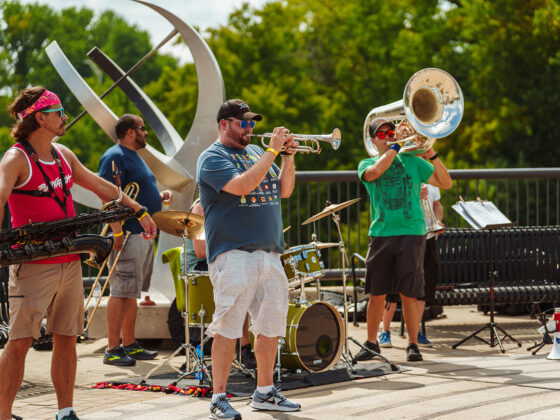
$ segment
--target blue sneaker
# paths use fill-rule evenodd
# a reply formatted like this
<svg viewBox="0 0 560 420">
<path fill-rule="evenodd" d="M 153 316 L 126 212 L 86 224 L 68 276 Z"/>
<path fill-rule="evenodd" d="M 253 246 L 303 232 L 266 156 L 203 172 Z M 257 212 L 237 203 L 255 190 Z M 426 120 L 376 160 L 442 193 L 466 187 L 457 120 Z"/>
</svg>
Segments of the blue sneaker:
<svg viewBox="0 0 560 420">
<path fill-rule="evenodd" d="M 378 341 L 379 347 L 384 348 L 391 348 L 392 346 L 390 335 L 390 331 L 382 331 L 378 336 Z"/>
<path fill-rule="evenodd" d="M 210 409 L 210 413 L 209 418 L 217 420 L 220 419 L 228 419 L 241 420 L 242 418 L 240 413 L 231 407 L 228 400 L 227 396 L 224 394 L 218 398 L 215 402 L 211 402 Z"/>
<path fill-rule="evenodd" d="M 302 406 L 298 403 L 294 403 L 281 394 L 277 388 L 273 387 L 271 391 L 266 394 L 262 394 L 255 390 L 253 394 L 250 406 L 255 409 L 260 410 L 267 410 L 288 412 L 299 411 Z"/>
<path fill-rule="evenodd" d="M 418 338 L 418 343 L 420 346 L 427 347 L 432 347 L 433 345 L 431 341 L 425 337 L 421 330 L 420 332 L 419 330 L 417 340 Z"/>
</svg>

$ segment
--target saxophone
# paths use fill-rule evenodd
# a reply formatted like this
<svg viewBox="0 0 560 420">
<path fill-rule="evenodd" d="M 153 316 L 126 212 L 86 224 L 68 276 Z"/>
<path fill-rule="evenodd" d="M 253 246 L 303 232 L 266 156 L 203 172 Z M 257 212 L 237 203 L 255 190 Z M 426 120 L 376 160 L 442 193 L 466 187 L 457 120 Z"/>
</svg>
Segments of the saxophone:
<svg viewBox="0 0 560 420">
<path fill-rule="evenodd" d="M 0 247 L 5 249 L 0 250 L 0 267 L 72 254 L 92 254 L 93 260 L 100 265 L 109 255 L 113 245 L 113 237 L 90 234 L 76 235 L 76 231 L 83 229 L 89 229 L 92 225 L 119 221 L 132 217 L 134 212 L 131 208 L 115 205 L 106 209 L 69 218 L 48 222 L 38 222 L 29 224 L 13 229 L 7 229 L 0 231 Z"/>
</svg>

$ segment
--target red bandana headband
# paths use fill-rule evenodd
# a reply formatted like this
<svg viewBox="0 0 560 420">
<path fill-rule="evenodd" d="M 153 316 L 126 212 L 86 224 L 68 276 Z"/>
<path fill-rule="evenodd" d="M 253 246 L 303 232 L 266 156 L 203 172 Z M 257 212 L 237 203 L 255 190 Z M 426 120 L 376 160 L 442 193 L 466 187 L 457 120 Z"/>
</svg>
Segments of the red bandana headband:
<svg viewBox="0 0 560 420">
<path fill-rule="evenodd" d="M 20 121 L 29 115 L 34 112 L 45 108 L 55 104 L 60 104 L 60 101 L 56 94 L 46 89 L 36 102 L 17 115 Z"/>
</svg>

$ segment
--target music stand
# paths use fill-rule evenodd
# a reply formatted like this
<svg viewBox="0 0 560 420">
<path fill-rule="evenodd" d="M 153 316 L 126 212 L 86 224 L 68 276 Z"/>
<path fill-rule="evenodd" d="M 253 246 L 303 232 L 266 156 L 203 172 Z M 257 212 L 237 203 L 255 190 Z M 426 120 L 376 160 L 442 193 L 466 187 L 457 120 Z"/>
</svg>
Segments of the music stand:
<svg viewBox="0 0 560 420">
<path fill-rule="evenodd" d="M 488 232 L 489 246 L 489 271 L 488 275 L 490 294 L 490 321 L 451 347 L 455 349 L 462 344 L 471 338 L 475 338 L 493 347 L 498 344 L 502 353 L 506 352 L 501 342 L 507 338 L 517 343 L 520 348 L 522 344 L 514 338 L 496 323 L 494 317 L 494 294 L 495 280 L 498 276 L 498 272 L 494 270 L 494 230 L 506 227 L 516 226 L 516 222 L 512 222 L 504 215 L 500 212 L 494 204 L 488 201 L 483 201 L 479 198 L 475 201 L 467 202 L 461 201 L 451 207 L 456 211 L 474 228 L 478 230 L 484 230 Z M 486 329 L 490 329 L 490 342 L 476 335 Z M 502 332 L 504 335 L 501 340 L 498 331 Z"/>
</svg>

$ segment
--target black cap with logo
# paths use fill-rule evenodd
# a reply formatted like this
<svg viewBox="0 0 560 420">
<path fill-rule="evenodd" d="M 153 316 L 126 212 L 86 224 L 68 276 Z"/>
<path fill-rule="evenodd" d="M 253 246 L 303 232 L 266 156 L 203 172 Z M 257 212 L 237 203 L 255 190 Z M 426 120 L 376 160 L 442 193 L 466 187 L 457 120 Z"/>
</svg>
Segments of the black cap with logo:
<svg viewBox="0 0 560 420">
<path fill-rule="evenodd" d="M 239 99 L 231 99 L 222 104 L 219 109 L 217 116 L 217 122 L 220 122 L 220 120 L 225 119 L 232 117 L 237 118 L 241 120 L 252 120 L 261 121 L 263 117 L 259 114 L 252 112 L 247 104 L 243 101 Z"/>
</svg>

